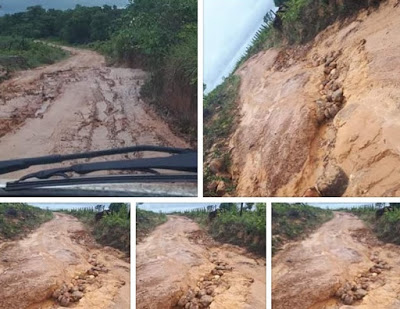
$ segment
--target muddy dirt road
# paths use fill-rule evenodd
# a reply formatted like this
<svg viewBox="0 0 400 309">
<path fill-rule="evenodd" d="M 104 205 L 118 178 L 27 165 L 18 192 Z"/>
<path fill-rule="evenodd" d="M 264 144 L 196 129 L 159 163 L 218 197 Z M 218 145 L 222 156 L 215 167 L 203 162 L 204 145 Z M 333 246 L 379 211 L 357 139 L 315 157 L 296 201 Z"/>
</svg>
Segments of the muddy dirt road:
<svg viewBox="0 0 400 309">
<path fill-rule="evenodd" d="M 55 218 L 44 224 L 30 235 L 22 240 L 0 243 L 0 304 L 0 308 L 19 309 L 44 309 L 63 308 L 52 300 L 52 293 L 64 283 L 82 286 L 83 296 L 73 307 L 84 309 L 130 309 L 130 264 L 125 261 L 121 252 L 111 248 L 98 246 L 87 232 L 82 224 L 74 217 L 63 214 L 55 214 Z M 94 260 L 100 265 L 104 265 L 103 269 L 95 278 L 86 277 L 86 272 L 93 267 Z"/>
<path fill-rule="evenodd" d="M 168 221 L 157 228 L 142 242 L 137 245 L 137 309 L 181 308 L 190 300 L 192 300 L 189 308 L 239 308 L 262 308 L 266 308 L 266 272 L 265 259 L 251 257 L 244 250 L 234 246 L 216 244 L 201 230 L 197 224 L 186 218 L 178 216 L 169 216 Z M 201 298 L 194 295 L 207 294 L 207 290 L 210 294 Z M 218 276 L 216 268 L 221 270 Z M 181 306 L 175 307 L 179 302 Z M 211 275 L 212 271 L 216 275 Z"/>
<path fill-rule="evenodd" d="M 326 223 L 314 233 L 304 241 L 289 244 L 272 259 L 272 300 L 274 309 L 347 309 L 354 308 L 371 309 L 382 308 L 391 309 L 400 308 L 400 248 L 394 245 L 380 243 L 372 233 L 357 217 L 344 213 L 336 213 L 334 219 Z"/>
<path fill-rule="evenodd" d="M 92 51 L 66 47 L 62 47 L 71 53 L 71 57 L 56 64 L 18 73 L 11 79 L 0 84 L 0 160 L 55 154 L 73 153 L 143 144 L 147 145 L 185 147 L 190 146 L 184 139 L 175 135 L 164 121 L 148 106 L 140 99 L 140 89 L 147 76 L 146 72 L 136 69 L 106 67 L 104 57 Z M 12 179 L 38 169 L 32 168 L 28 171 L 11 173 L 6 177 Z M 151 152 L 146 156 L 155 156 Z M 117 155 L 112 159 L 121 159 Z"/>
</svg>

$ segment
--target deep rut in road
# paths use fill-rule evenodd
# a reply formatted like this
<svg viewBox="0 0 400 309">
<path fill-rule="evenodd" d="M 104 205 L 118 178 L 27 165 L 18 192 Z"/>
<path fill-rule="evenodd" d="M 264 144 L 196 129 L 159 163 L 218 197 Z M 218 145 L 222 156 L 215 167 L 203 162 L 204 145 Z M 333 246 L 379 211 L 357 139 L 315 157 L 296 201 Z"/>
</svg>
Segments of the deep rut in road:
<svg viewBox="0 0 400 309">
<path fill-rule="evenodd" d="M 265 259 L 252 256 L 243 249 L 230 245 L 222 245 L 213 241 L 196 223 L 189 219 L 177 216 L 169 216 L 169 220 L 154 231 L 137 246 L 137 300 L 136 305 L 138 309 L 179 308 L 257 308 L 264 309 L 266 305 L 266 268 Z"/>
<path fill-rule="evenodd" d="M 106 67 L 103 57 L 92 51 L 63 47 L 73 55 L 68 59 L 52 65 L 17 73 L 13 78 L 0 84 L 0 160 L 56 154 L 73 153 L 135 145 L 150 145 L 188 148 L 191 146 L 181 137 L 177 136 L 161 118 L 140 99 L 140 89 L 147 77 L 147 73 L 138 69 Z M 38 168 L 32 168 L 27 171 L 11 173 L 7 177 L 16 178 L 28 172 L 36 171 Z M 127 156 L 114 156 L 113 159 L 121 159 Z M 150 158 L 155 153 L 145 153 Z M 134 154 L 128 156 L 134 158 Z"/>
<path fill-rule="evenodd" d="M 373 309 L 379 308 L 394 309 L 400 307 L 400 248 L 395 245 L 381 243 L 364 224 L 354 215 L 338 212 L 333 219 L 322 226 L 305 240 L 288 244 L 272 259 L 272 300 L 274 309 L 291 309 L 296 308 L 307 309 L 348 309 L 352 308 Z"/>
</svg>

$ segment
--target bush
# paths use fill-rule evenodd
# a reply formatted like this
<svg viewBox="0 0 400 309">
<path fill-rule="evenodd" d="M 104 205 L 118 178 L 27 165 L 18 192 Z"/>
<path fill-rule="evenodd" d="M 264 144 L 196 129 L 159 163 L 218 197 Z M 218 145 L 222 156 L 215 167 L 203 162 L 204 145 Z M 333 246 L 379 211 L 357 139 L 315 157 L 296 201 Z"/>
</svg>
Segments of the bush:
<svg viewBox="0 0 400 309">
<path fill-rule="evenodd" d="M 21 203 L 0 203 L 0 238 L 13 238 L 17 236 L 31 231 L 39 226 L 43 223 L 53 218 L 53 215 L 51 211 L 42 209 L 25 204 Z"/>
<path fill-rule="evenodd" d="M 274 203 L 272 206 L 272 250 L 273 254 L 277 252 L 286 240 L 293 240 L 301 238 L 313 231 L 323 223 L 333 218 L 333 213 L 332 211 L 310 206 L 305 204 Z"/>
<path fill-rule="evenodd" d="M 35 42 L 31 39 L 20 37 L 0 36 L 0 65 L 4 67 L 9 71 L 13 71 L 18 70 L 32 68 L 46 64 L 51 64 L 64 58 L 68 55 L 66 52 L 59 48 L 51 46 L 41 42 Z"/>
<path fill-rule="evenodd" d="M 104 209 L 100 204 L 96 211 L 94 208 L 84 208 L 68 210 L 63 210 L 63 211 L 76 217 L 87 225 L 90 229 L 94 237 L 100 244 L 110 246 L 118 249 L 124 252 L 128 255 L 130 255 L 130 212 L 129 205 L 119 203 L 117 204 L 110 204 L 110 209 L 111 213 L 104 215 L 100 220 L 96 221 L 95 217 L 98 212 Z"/>
<path fill-rule="evenodd" d="M 266 204 L 258 203 L 255 206 L 254 212 L 247 207 L 243 210 L 242 215 L 241 215 L 237 204 L 229 203 L 221 203 L 217 217 L 210 221 L 208 219 L 209 213 L 206 208 L 183 212 L 182 214 L 198 222 L 209 231 L 209 232 L 216 240 L 241 246 L 246 248 L 262 256 L 266 256 Z"/>
<path fill-rule="evenodd" d="M 136 234 L 137 240 L 141 240 L 142 238 L 146 236 L 159 225 L 167 221 L 167 217 L 165 214 L 161 213 L 157 213 L 149 211 L 144 210 L 137 207 L 136 210 Z"/>
<path fill-rule="evenodd" d="M 361 219 L 366 222 L 367 225 L 372 228 L 372 229 L 379 239 L 383 241 L 400 245 L 400 208 L 398 203 L 390 203 L 390 205 L 394 207 L 394 211 L 390 211 L 384 212 L 381 217 L 376 217 L 376 211 L 383 205 L 368 205 L 361 207 L 355 207 L 351 209 L 344 209 L 345 211 L 350 212 L 356 215 Z"/>
</svg>

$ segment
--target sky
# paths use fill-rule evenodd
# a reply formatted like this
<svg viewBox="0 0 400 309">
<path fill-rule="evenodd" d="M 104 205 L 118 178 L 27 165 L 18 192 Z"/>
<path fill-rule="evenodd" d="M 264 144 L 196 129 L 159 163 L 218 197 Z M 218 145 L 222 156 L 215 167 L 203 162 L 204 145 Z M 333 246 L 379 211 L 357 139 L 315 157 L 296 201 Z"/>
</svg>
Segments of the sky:
<svg viewBox="0 0 400 309">
<path fill-rule="evenodd" d="M 55 210 L 64 209 L 77 209 L 81 208 L 94 207 L 99 204 L 104 205 L 105 205 L 107 209 L 110 203 L 28 203 L 29 205 L 34 206 L 45 209 Z"/>
<path fill-rule="evenodd" d="M 323 208 L 335 209 L 342 208 L 351 208 L 363 206 L 368 205 L 372 205 L 375 203 L 306 203 L 312 206 Z"/>
<path fill-rule="evenodd" d="M 244 54 L 251 41 L 263 22 L 263 18 L 268 10 L 275 8 L 272 0 L 204 0 L 204 82 L 207 86 L 206 93 L 210 91 L 222 82 L 224 78 L 228 76 L 234 68 L 236 64 Z"/>
<path fill-rule="evenodd" d="M 129 3 L 129 0 L 0 0 L 0 4 L 3 8 L 0 8 L 0 16 L 6 14 L 10 14 L 25 10 L 28 6 L 41 5 L 45 8 L 67 9 L 74 8 L 78 4 L 86 6 L 103 6 L 104 4 L 113 5 L 117 5 L 118 7 L 122 7 Z"/>
<path fill-rule="evenodd" d="M 148 211 L 159 212 L 166 212 L 166 213 L 170 212 L 181 211 L 190 210 L 198 208 L 202 208 L 206 207 L 210 205 L 219 205 L 219 203 L 144 203 L 140 205 L 137 206 L 140 208 Z"/>
</svg>

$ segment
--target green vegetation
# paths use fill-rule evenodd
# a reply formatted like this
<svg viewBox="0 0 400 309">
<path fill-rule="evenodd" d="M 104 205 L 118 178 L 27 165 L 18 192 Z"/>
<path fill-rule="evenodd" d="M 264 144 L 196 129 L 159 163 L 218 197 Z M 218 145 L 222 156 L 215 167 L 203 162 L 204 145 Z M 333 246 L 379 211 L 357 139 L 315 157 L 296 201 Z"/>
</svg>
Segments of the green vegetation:
<svg viewBox="0 0 400 309">
<path fill-rule="evenodd" d="M 144 210 L 137 207 L 136 210 L 136 236 L 138 241 L 139 241 L 147 235 L 159 225 L 166 222 L 167 220 L 167 216 L 161 212 L 159 213 Z"/>
<path fill-rule="evenodd" d="M 295 240 L 303 237 L 313 231 L 323 223 L 333 218 L 333 211 L 303 204 L 272 203 L 272 254 L 276 253 L 283 244 L 288 240 Z"/>
<path fill-rule="evenodd" d="M 186 133 L 195 135 L 197 126 L 197 4 L 197 0 L 135 0 L 128 8 L 126 16 L 127 23 L 123 25 L 117 36 L 113 39 L 114 53 L 113 57 L 131 63 L 139 63 L 151 71 L 151 76 L 147 83 L 142 89 L 142 94 L 148 101 L 164 110 L 164 114 L 177 120 L 180 127 Z"/>
<path fill-rule="evenodd" d="M 13 36 L 18 36 L 36 39 L 52 38 L 64 41 L 73 44 L 84 44 L 97 41 L 104 41 L 110 39 L 113 33 L 118 30 L 122 22 L 121 20 L 123 11 L 114 6 L 92 7 L 86 7 L 77 5 L 75 9 L 64 10 L 66 11 L 51 9 L 47 10 L 39 6 L 28 7 L 26 12 L 22 12 L 10 15 L 6 15 L 0 18 L 0 35 Z"/>
<path fill-rule="evenodd" d="M 266 256 L 266 204 L 262 203 L 244 203 L 243 205 L 231 203 L 222 203 L 214 219 L 209 218 L 210 210 L 206 208 L 187 211 L 179 214 L 189 217 L 194 220 L 207 229 L 212 237 L 219 241 L 233 244 L 248 248 L 251 251 L 263 256 Z M 240 211 L 241 206 L 244 208 Z"/>
<path fill-rule="evenodd" d="M 25 204 L 21 203 L 0 203 L 0 238 L 7 238 L 5 239 L 13 238 L 17 236 L 25 234 L 36 228 L 48 220 L 52 219 L 53 215 L 51 211 L 42 209 Z"/>
<path fill-rule="evenodd" d="M 63 212 L 70 214 L 76 217 L 88 226 L 97 242 L 101 244 L 113 247 L 125 252 L 128 256 L 130 253 L 130 210 L 128 204 L 112 203 L 109 207 L 110 213 L 104 213 L 104 216 L 100 219 L 96 220 L 96 216 L 100 211 L 104 210 L 104 206 L 98 205 L 96 209 L 90 208 L 84 208 L 68 210 L 63 210 Z"/>
<path fill-rule="evenodd" d="M 17 37 L 54 41 L 63 44 L 73 44 L 94 49 L 104 54 L 108 57 L 109 62 L 126 64 L 136 68 L 142 68 L 150 72 L 150 77 L 142 89 L 142 95 L 148 102 L 158 106 L 160 111 L 168 118 L 174 119 L 177 126 L 185 133 L 196 136 L 197 124 L 197 0 L 134 0 L 124 9 L 119 9 L 115 6 L 91 7 L 86 7 L 78 5 L 73 9 L 63 11 L 52 9 L 47 10 L 39 6 L 29 7 L 26 12 L 0 17 L 0 36 Z"/>
<path fill-rule="evenodd" d="M 374 205 L 368 205 L 361 207 L 356 207 L 349 209 L 341 209 L 344 211 L 350 212 L 356 215 L 366 223 L 372 229 L 379 239 L 383 241 L 400 245 L 400 203 L 390 203 L 391 209 L 387 209 L 387 211 L 383 211 L 381 216 L 377 216 L 377 210 L 383 206 L 382 204 L 378 203 Z"/>
<path fill-rule="evenodd" d="M 24 69 L 33 68 L 45 64 L 51 64 L 66 57 L 67 53 L 61 49 L 56 47 L 50 46 L 41 42 L 35 42 L 34 40 L 16 36 L 0 36 L 0 67 L 4 68 L 9 72 Z"/>
<path fill-rule="evenodd" d="M 236 75 L 232 75 L 224 80 L 224 82 L 208 95 L 204 99 L 204 157 L 207 158 L 207 154 L 212 148 L 212 153 L 208 155 L 213 159 L 220 158 L 224 161 L 224 169 L 228 171 L 230 164 L 230 157 L 225 147 L 220 142 L 228 138 L 233 131 L 236 119 L 237 107 L 236 109 L 240 82 L 240 77 Z M 236 189 L 230 179 L 216 175 L 210 171 L 208 166 L 204 166 L 204 191 L 206 196 L 214 196 L 217 194 L 213 191 L 208 189 L 209 184 L 214 181 L 224 181 L 227 185 L 227 192 L 231 193 Z"/>
</svg>

